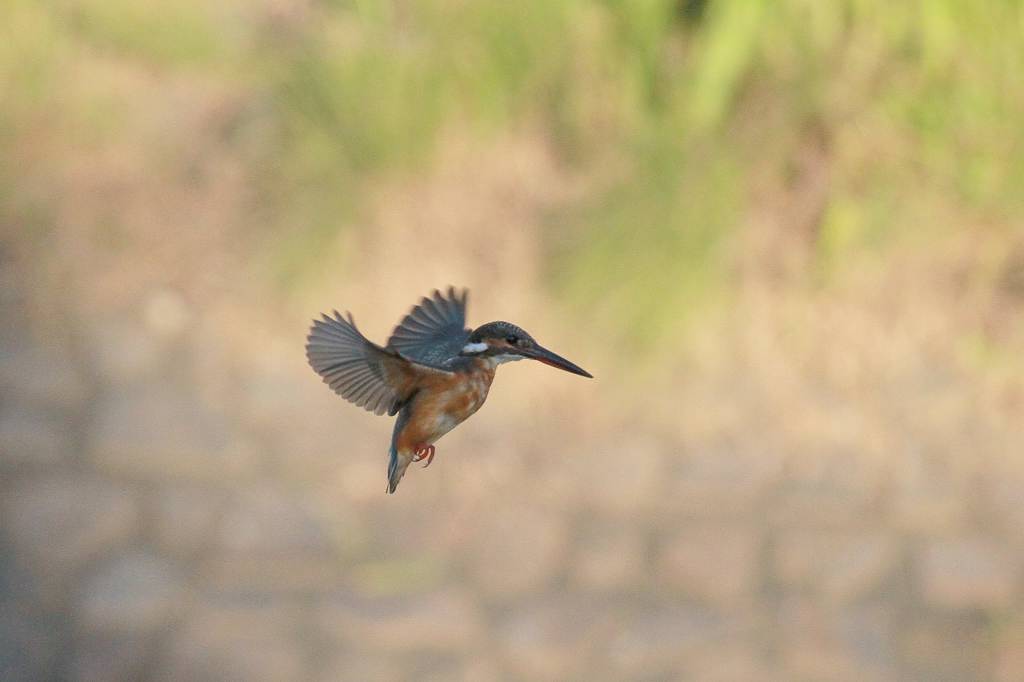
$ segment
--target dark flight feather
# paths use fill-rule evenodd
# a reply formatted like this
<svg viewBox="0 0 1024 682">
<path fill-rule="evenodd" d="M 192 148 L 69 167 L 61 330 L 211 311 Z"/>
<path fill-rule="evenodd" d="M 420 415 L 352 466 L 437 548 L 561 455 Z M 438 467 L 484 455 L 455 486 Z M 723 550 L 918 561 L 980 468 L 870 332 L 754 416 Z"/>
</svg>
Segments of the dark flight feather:
<svg viewBox="0 0 1024 682">
<path fill-rule="evenodd" d="M 394 415 L 415 390 L 418 376 L 425 372 L 437 372 L 440 368 L 427 366 L 404 357 L 398 350 L 380 347 L 366 339 L 357 329 L 350 314 L 346 320 L 335 310 L 333 318 L 323 314 L 323 319 L 314 321 L 307 340 L 306 351 L 309 364 L 333 390 L 347 400 L 377 415 Z"/>
</svg>

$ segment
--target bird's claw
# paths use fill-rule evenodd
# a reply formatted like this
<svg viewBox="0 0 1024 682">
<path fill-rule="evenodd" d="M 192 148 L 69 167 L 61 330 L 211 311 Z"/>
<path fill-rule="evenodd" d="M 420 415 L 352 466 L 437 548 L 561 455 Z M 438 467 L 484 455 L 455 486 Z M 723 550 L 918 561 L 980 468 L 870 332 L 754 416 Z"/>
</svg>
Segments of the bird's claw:
<svg viewBox="0 0 1024 682">
<path fill-rule="evenodd" d="M 426 462 L 423 467 L 424 468 L 428 467 L 432 462 L 435 454 L 435 446 L 431 445 L 427 445 L 421 447 L 416 450 L 412 459 L 413 462 L 418 462 L 426 459 Z"/>
</svg>

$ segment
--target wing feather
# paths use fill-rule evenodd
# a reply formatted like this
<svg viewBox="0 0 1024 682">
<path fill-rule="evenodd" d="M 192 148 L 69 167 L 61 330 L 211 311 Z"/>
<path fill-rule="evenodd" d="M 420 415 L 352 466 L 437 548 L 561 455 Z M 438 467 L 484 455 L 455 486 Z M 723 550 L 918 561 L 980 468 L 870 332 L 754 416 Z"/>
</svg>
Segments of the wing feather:
<svg viewBox="0 0 1024 682">
<path fill-rule="evenodd" d="M 402 320 L 392 333 L 387 343 L 387 348 L 396 350 L 404 357 L 432 367 L 445 368 L 456 358 L 470 336 L 470 330 L 465 328 L 465 314 L 468 291 L 464 289 L 458 292 L 452 286 L 444 294 L 436 289 L 430 297 L 424 297 Z"/>
<path fill-rule="evenodd" d="M 381 348 L 368 340 L 358 331 L 350 314 L 345 320 L 337 311 L 333 311 L 333 317 L 325 315 L 314 321 L 307 340 L 306 353 L 309 364 L 333 390 L 347 400 L 376 414 L 395 414 L 416 389 L 420 379 L 424 374 L 445 371 L 438 368 L 428 366 L 405 357 L 398 350 Z"/>
</svg>

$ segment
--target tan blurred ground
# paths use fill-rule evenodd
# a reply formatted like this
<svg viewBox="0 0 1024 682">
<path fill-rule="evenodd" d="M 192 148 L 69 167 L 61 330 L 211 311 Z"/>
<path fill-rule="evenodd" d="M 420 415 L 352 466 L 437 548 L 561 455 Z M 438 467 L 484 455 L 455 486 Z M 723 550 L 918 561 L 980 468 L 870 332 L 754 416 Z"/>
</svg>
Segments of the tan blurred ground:
<svg viewBox="0 0 1024 682">
<path fill-rule="evenodd" d="M 84 141 L 40 115 L 5 143 L 9 168 L 23 168 L 4 204 L 0 264 L 0 677 L 5 680 L 755 680 L 1024 680 L 1024 457 L 1020 260 L 1011 254 L 1021 229 L 1001 214 L 963 211 L 973 227 L 939 237 L 914 232 L 831 278 L 819 273 L 812 232 L 829 194 L 828 153 L 814 135 L 791 155 L 792 175 L 754 174 L 727 248 L 725 290 L 693 304 L 699 313 L 667 310 L 658 332 L 640 340 L 609 323 L 626 295 L 617 272 L 592 271 L 586 306 L 550 283 L 551 218 L 602 188 L 618 161 L 572 166 L 544 127 L 526 119 L 481 138 L 453 124 L 415 171 L 376 176 L 360 187 L 360 206 L 316 248 L 297 283 L 274 279 L 274 236 L 295 226 L 263 215 L 263 172 L 244 141 L 225 141 L 223 130 L 246 105 L 244 89 L 198 71 L 156 69 L 98 52 L 79 55 L 83 87 L 132 95 L 122 134 Z M 417 297 L 450 283 L 471 287 L 470 322 L 509 319 L 596 375 L 592 382 L 525 362 L 501 368 L 486 408 L 442 441 L 430 470 L 411 470 L 395 496 L 384 495 L 389 420 L 363 413 L 330 393 L 304 363 L 303 342 L 309 319 L 323 309 L 351 310 L 364 333 L 380 342 Z M 633 303 L 639 310 L 677 301 L 662 275 L 629 266 L 632 283 L 651 283 Z M 559 232 L 559 250 L 583 249 L 598 231 Z M 646 225 L 635 225 L 628 249 L 653 249 Z M 287 3 L 271 3 L 256 14 L 277 17 Z"/>
</svg>

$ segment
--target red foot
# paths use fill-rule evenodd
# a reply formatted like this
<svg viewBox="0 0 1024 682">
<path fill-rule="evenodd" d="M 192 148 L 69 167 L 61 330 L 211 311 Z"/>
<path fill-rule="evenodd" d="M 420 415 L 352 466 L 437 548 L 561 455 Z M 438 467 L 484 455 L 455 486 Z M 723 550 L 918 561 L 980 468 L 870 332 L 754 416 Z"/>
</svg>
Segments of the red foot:
<svg viewBox="0 0 1024 682">
<path fill-rule="evenodd" d="M 435 445 L 422 445 L 417 448 L 412 459 L 413 462 L 418 462 L 426 459 L 426 463 L 424 464 L 424 468 L 430 465 L 433 460 L 435 453 Z"/>
</svg>

